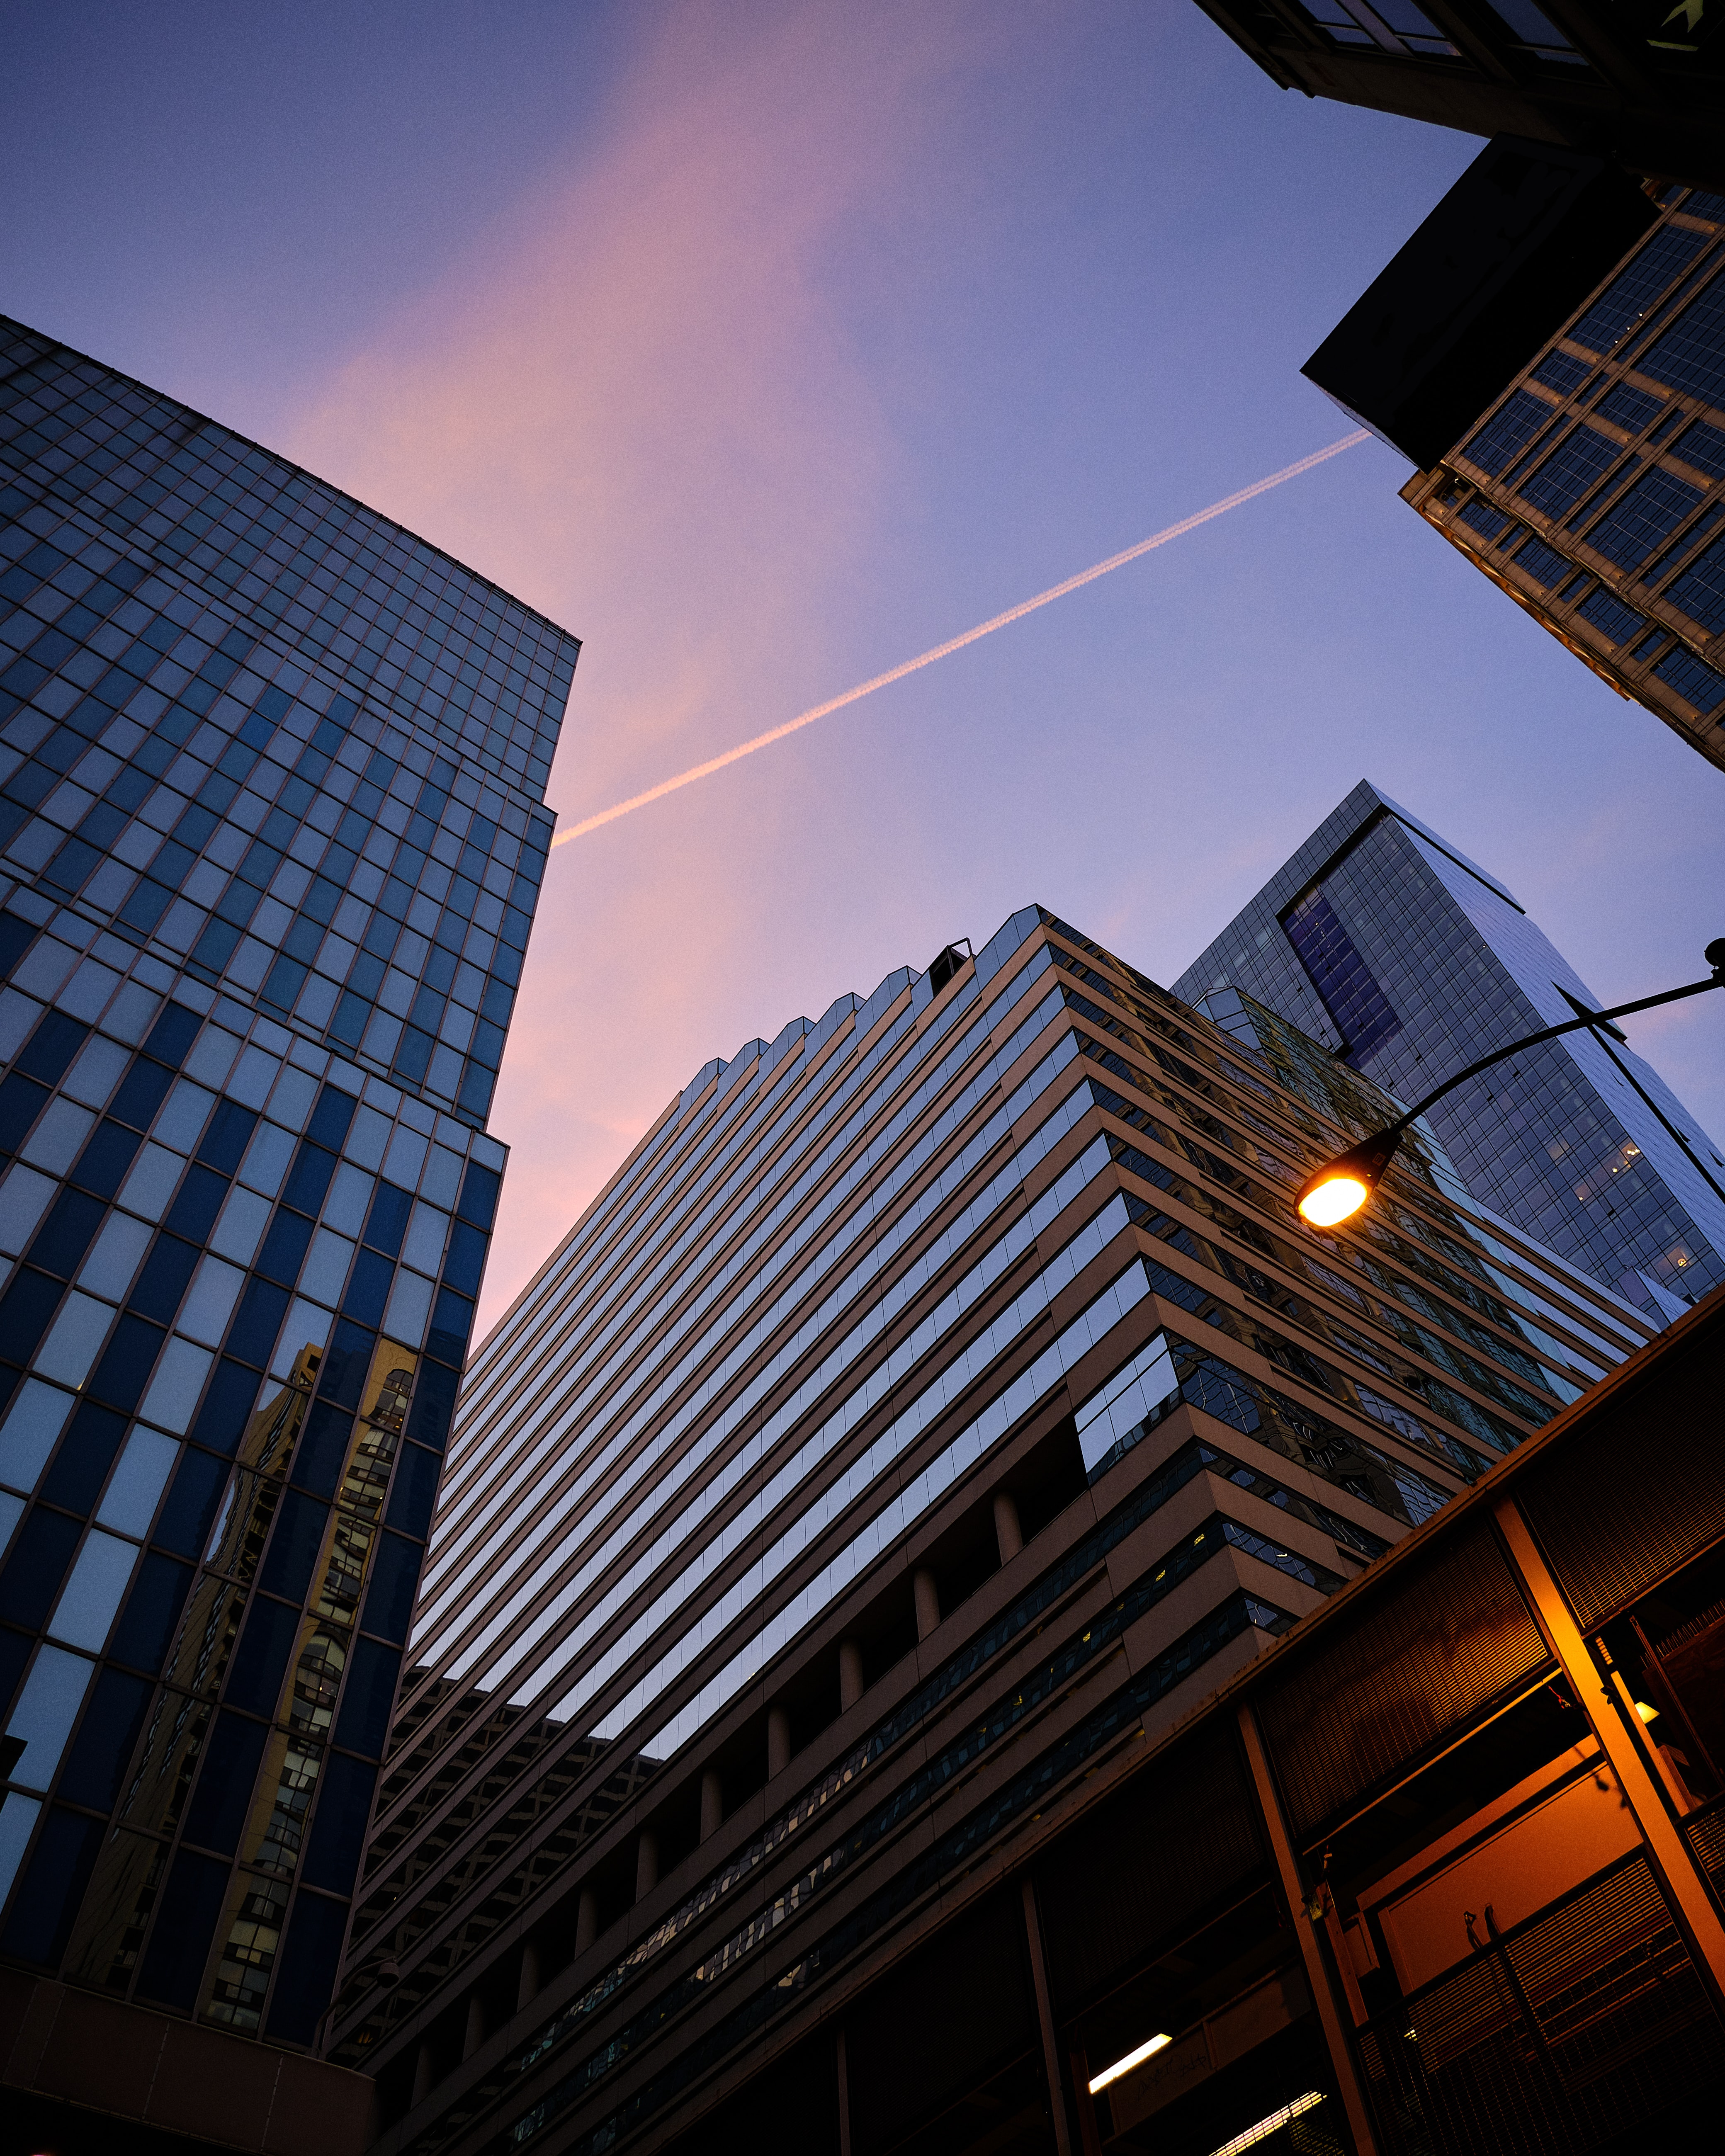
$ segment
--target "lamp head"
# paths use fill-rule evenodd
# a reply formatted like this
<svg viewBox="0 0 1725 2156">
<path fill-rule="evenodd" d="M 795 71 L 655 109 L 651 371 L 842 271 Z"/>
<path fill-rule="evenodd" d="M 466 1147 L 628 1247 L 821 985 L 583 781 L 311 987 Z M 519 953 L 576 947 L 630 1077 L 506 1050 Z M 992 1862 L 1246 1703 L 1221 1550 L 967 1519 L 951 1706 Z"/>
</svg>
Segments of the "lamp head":
<svg viewBox="0 0 1725 2156">
<path fill-rule="evenodd" d="M 1301 1217 L 1311 1226 L 1327 1229 L 1351 1218 L 1367 1203 L 1398 1147 L 1400 1132 L 1378 1132 L 1322 1166 L 1302 1185 L 1296 1202 Z"/>
</svg>

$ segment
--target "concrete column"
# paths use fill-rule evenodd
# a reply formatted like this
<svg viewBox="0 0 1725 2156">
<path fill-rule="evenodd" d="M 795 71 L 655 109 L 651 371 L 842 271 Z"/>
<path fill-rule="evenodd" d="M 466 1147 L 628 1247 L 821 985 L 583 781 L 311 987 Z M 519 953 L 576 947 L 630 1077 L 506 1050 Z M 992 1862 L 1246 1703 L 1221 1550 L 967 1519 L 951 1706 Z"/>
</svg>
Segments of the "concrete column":
<svg viewBox="0 0 1725 2156">
<path fill-rule="evenodd" d="M 650 1830 L 644 1830 L 639 1838 L 635 1898 L 639 1902 L 657 1886 L 659 1876 L 659 1856 L 656 1835 Z"/>
<path fill-rule="evenodd" d="M 849 1710 L 860 1699 L 865 1687 L 864 1671 L 860 1648 L 855 1641 L 848 1640 L 840 1643 L 839 1650 L 839 1671 L 841 1712 Z"/>
<path fill-rule="evenodd" d="M 1000 1563 L 1004 1566 L 1017 1555 L 1023 1547 L 1023 1535 L 1015 1500 L 1010 1492 L 1003 1489 L 995 1492 L 993 1500 L 993 1519 Z"/>
<path fill-rule="evenodd" d="M 599 1931 L 597 1897 L 591 1887 L 582 1888 L 578 1906 L 574 1952 L 578 1956 L 593 1943 Z"/>
<path fill-rule="evenodd" d="M 703 1772 L 701 1786 L 700 1838 L 703 1842 L 717 1831 L 724 1815 L 722 1782 L 716 1770 L 710 1768 Z"/>
<path fill-rule="evenodd" d="M 416 2107 L 426 2099 L 432 2089 L 434 2076 L 433 2056 L 429 2044 L 422 2043 L 417 2051 L 410 2107 Z"/>
<path fill-rule="evenodd" d="M 541 1987 L 539 1957 L 536 1944 L 530 1939 L 524 1944 L 518 1987 L 517 2011 L 523 2010 L 536 1994 Z"/>
<path fill-rule="evenodd" d="M 462 2055 L 464 2059 L 470 2056 L 480 2047 L 485 2035 L 484 2005 L 479 1994 L 476 1990 L 469 1999 L 465 2028 Z"/>
<path fill-rule="evenodd" d="M 942 1619 L 937 1586 L 932 1573 L 926 1568 L 919 1568 L 914 1575 L 913 1584 L 916 1624 L 919 1640 L 927 1639 L 938 1625 Z"/>
<path fill-rule="evenodd" d="M 768 1776 L 769 1782 L 788 1766 L 790 1757 L 790 1737 L 788 1718 L 783 1708 L 776 1706 L 769 1709 L 768 1718 Z"/>
</svg>

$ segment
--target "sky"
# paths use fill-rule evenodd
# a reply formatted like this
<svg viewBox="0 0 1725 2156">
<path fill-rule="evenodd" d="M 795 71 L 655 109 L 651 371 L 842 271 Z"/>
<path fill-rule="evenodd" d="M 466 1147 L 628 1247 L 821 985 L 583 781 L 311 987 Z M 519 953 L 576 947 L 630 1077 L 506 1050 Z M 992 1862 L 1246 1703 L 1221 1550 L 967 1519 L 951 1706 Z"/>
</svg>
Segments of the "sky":
<svg viewBox="0 0 1725 2156">
<path fill-rule="evenodd" d="M 585 640 L 547 798 L 570 824 L 881 672 L 1352 430 L 1298 367 L 1479 149 L 1476 138 L 1281 93 L 1187 0 L 778 0 L 196 4 L 0 3 L 0 307 L 295 459 L 495 579 Z M 490 1126 L 513 1148 L 481 1320 L 495 1318 L 689 1076 L 741 1045 L 1040 901 L 1159 980 L 1173 979 L 1363 776 L 1501 876 L 1605 1003 L 1701 976 L 1702 946 L 1725 930 L 1725 777 L 1573 660 L 1397 499 L 1410 468 L 1372 441 L 732 767 L 553 851 Z M 1630 1035 L 1716 1136 L 1725 1135 L 1725 997 L 1631 1020 Z"/>
</svg>

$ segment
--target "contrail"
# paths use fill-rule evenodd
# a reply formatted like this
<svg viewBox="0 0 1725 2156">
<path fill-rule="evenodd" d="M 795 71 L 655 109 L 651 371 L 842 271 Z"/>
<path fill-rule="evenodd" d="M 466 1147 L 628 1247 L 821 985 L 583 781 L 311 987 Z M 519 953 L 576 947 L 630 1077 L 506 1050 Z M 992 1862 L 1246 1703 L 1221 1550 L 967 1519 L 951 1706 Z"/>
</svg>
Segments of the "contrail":
<svg viewBox="0 0 1725 2156">
<path fill-rule="evenodd" d="M 754 753 L 827 716 L 968 645 L 1082 586 L 1129 562 L 1371 438 L 1363 428 L 1264 478 L 1029 599 L 758 736 L 558 832 L 551 842 L 553 847 L 580 837 Z"/>
</svg>

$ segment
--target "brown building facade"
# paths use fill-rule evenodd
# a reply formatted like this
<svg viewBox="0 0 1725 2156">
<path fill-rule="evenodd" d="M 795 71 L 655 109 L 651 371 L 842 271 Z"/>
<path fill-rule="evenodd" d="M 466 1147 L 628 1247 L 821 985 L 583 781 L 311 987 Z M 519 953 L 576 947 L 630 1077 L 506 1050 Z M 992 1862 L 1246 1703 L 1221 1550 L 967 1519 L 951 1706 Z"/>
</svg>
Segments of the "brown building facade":
<svg viewBox="0 0 1725 2156">
<path fill-rule="evenodd" d="M 1725 769 L 1725 192 L 1667 189 L 1660 220 L 1554 336 L 1516 371 L 1457 444 L 1404 487 L 1402 495 L 1508 594 L 1615 689 L 1652 711 L 1715 764 Z"/>
<path fill-rule="evenodd" d="M 1471 1204 L 1433 1148 L 1419 1147 L 1369 1221 L 1320 1243 L 1296 1225 L 1290 1197 L 1308 1166 L 1389 1115 L 1388 1099 L 1266 1010 L 1227 1034 L 1066 925 L 1033 907 L 973 957 L 959 948 L 698 1075 L 476 1355 L 451 1455 L 327 2052 L 375 2078 L 388 2155 L 761 2145 L 864 2152 L 1132 2147 L 1139 2118 L 1183 2118 L 1204 2156 L 1292 2102 L 1284 2146 L 1345 2147 L 1352 2095 L 1324 2033 L 1337 2011 L 1290 1907 L 1277 1833 L 1304 1844 L 1348 1793 L 1323 1782 L 1276 1827 L 1236 1717 L 1194 1712 L 1527 1441 L 1648 1337 L 1639 1316 Z M 1452 1703 L 1384 1710 L 1410 1755 L 1510 1682 L 1517 1646 Z M 1153 2036 L 1171 2041 L 1092 2101 L 1088 2083 Z"/>
</svg>

